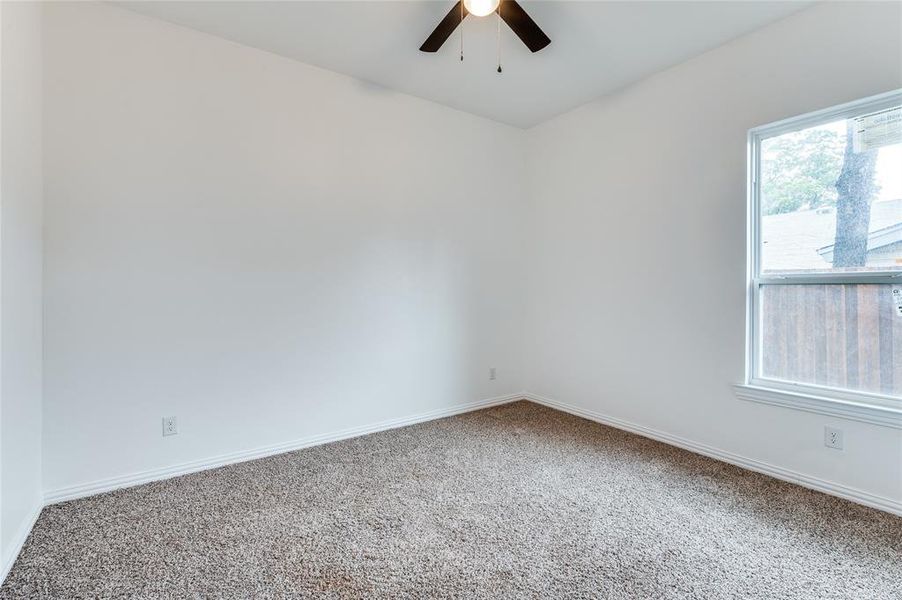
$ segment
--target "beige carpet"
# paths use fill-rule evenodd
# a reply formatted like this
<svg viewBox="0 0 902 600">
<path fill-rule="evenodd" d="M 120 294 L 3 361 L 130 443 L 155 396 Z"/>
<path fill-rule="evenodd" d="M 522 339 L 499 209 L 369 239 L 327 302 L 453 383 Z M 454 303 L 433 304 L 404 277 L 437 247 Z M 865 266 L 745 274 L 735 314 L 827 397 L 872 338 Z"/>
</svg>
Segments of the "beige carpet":
<svg viewBox="0 0 902 600">
<path fill-rule="evenodd" d="M 888 515 L 526 402 L 509 405 L 47 507 L 1 591 L 0 598 L 700 598 L 807 598 L 902 599 L 902 519 Z"/>
</svg>

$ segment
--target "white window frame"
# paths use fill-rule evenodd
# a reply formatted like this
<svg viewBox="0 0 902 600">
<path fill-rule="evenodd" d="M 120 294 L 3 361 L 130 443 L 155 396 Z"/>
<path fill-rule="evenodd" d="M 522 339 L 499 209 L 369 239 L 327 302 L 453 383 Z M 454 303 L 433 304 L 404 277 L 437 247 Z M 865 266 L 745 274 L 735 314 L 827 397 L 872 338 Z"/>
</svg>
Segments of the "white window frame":
<svg viewBox="0 0 902 600">
<path fill-rule="evenodd" d="M 902 429 L 902 400 L 891 396 L 846 390 L 810 384 L 764 378 L 760 376 L 760 290 L 763 285 L 828 284 L 902 284 L 902 272 L 888 270 L 882 271 L 839 273 L 820 273 L 797 275 L 761 275 L 760 151 L 763 140 L 786 133 L 881 110 L 902 104 L 902 89 L 753 128 L 748 132 L 748 175 L 747 260 L 746 371 L 744 384 L 734 386 L 736 394 L 741 399 L 782 406 Z"/>
</svg>

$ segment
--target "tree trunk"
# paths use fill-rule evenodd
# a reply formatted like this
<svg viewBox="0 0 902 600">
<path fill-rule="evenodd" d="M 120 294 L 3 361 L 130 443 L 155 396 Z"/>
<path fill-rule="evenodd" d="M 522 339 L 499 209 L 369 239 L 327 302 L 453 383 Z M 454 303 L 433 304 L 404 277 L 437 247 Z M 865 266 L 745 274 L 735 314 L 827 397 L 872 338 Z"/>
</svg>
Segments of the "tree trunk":
<svg viewBox="0 0 902 600">
<path fill-rule="evenodd" d="M 874 179 L 877 154 L 876 150 L 855 152 L 853 145 L 853 131 L 854 123 L 850 118 L 847 130 L 847 140 L 841 172 L 836 183 L 838 194 L 836 209 L 836 229 L 833 259 L 833 267 L 865 267 L 867 255 L 867 243 L 870 215 L 870 201 L 876 190 Z"/>
</svg>

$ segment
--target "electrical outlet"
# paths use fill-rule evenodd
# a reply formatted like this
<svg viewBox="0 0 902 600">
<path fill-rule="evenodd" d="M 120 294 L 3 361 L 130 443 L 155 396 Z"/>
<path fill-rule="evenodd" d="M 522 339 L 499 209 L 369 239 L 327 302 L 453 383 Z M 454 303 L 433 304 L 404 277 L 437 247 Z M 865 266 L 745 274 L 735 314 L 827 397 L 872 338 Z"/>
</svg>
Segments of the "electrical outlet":
<svg viewBox="0 0 902 600">
<path fill-rule="evenodd" d="M 177 418 L 174 416 L 171 417 L 163 417 L 162 422 L 163 436 L 169 436 L 178 434 Z"/>
<path fill-rule="evenodd" d="M 843 431 L 839 429 L 827 426 L 824 427 L 824 443 L 826 447 L 839 450 L 843 450 Z"/>
<path fill-rule="evenodd" d="M 495 380 L 496 378 L 496 369 L 497 368 L 493 367 L 489 369 L 489 380 Z"/>
</svg>

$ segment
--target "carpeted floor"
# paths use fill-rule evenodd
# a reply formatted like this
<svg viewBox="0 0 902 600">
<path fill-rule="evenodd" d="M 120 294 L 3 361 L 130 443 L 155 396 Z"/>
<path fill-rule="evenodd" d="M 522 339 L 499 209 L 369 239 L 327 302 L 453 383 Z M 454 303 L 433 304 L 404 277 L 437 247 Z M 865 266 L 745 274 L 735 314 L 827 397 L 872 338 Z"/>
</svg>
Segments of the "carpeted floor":
<svg viewBox="0 0 902 600">
<path fill-rule="evenodd" d="M 52 506 L 45 509 L 0 593 L 0 598 L 593 598 L 842 598 L 870 600 L 902 598 L 902 519 L 529 403 L 512 404 Z"/>
</svg>

